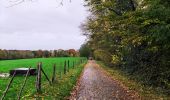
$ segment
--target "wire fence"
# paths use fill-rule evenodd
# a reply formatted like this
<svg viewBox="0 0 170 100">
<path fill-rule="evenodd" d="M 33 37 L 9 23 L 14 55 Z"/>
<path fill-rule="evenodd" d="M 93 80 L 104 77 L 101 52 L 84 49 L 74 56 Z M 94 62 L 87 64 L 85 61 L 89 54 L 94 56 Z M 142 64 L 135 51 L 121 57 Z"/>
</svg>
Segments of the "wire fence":
<svg viewBox="0 0 170 100">
<path fill-rule="evenodd" d="M 52 76 L 50 80 L 50 78 L 46 73 L 44 69 L 43 68 L 43 64 L 44 63 L 40 62 L 37 64 L 36 73 L 35 78 L 36 76 L 35 88 L 37 93 L 42 93 L 42 79 L 44 75 L 45 78 L 47 82 L 48 80 L 49 85 L 51 85 L 55 83 L 56 83 L 57 79 L 57 72 L 56 74 L 57 70 L 56 72 L 57 68 L 56 69 L 57 65 L 58 64 L 54 63 L 52 67 L 53 67 L 52 70 Z M 62 78 L 61 75 L 62 77 L 62 72 L 65 76 L 68 72 L 69 74 L 70 69 L 76 69 L 76 67 L 77 67 L 81 64 L 85 63 L 88 60 L 85 58 L 82 59 L 74 61 L 73 62 L 72 60 L 72 66 L 70 62 L 71 62 L 70 60 L 65 60 L 64 63 L 64 67 L 62 70 L 62 63 L 59 64 L 61 65 L 58 65 L 60 68 L 59 73 L 60 78 Z M 30 76 L 30 71 L 31 67 L 29 67 L 25 75 L 25 78 L 21 86 L 21 88 L 18 94 L 17 95 L 17 100 L 20 100 L 25 87 L 28 79 L 29 74 Z M 17 75 L 16 76 L 16 71 L 14 71 L 12 76 L 11 77 L 9 82 L 0 100 L 4 100 L 13 82 L 13 81 Z"/>
</svg>

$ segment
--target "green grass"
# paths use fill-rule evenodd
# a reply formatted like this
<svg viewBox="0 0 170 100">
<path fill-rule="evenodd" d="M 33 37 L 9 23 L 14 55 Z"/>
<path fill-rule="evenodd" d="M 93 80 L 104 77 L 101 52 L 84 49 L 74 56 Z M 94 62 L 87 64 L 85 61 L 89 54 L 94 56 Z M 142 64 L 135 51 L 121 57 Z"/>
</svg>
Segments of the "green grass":
<svg viewBox="0 0 170 100">
<path fill-rule="evenodd" d="M 61 77 L 63 78 L 59 78 L 57 82 L 51 86 L 49 87 L 48 83 L 46 82 L 43 86 L 44 90 L 43 94 L 41 94 L 39 95 L 40 99 L 51 100 L 60 100 L 67 99 L 70 95 L 70 93 L 73 88 L 76 84 L 77 80 L 79 77 L 83 69 L 84 64 L 80 65 L 80 66 L 75 69 L 77 70 L 71 69 L 69 73 L 63 76 Z M 39 94 L 36 94 L 33 96 L 27 98 L 33 98 L 31 97 L 35 98 L 34 96 L 38 97 L 36 96 Z"/>
<path fill-rule="evenodd" d="M 129 90 L 133 90 L 138 92 L 141 97 L 142 100 L 170 100 L 170 96 L 166 95 L 162 93 L 157 89 L 149 86 L 143 85 L 139 82 L 134 80 L 132 80 L 131 76 L 129 76 L 120 70 L 115 68 L 111 68 L 105 65 L 101 62 L 98 62 L 99 65 L 109 73 L 107 74 L 110 74 L 113 78 L 114 79 L 118 80 L 124 84 L 125 86 L 129 88 Z"/>
<path fill-rule="evenodd" d="M 61 70 L 63 75 L 64 64 L 64 62 L 65 60 L 70 61 L 70 68 L 72 68 L 73 63 L 71 62 L 76 61 L 77 61 L 81 58 L 77 57 L 70 57 L 66 58 L 62 57 L 60 58 L 42 58 L 28 59 L 10 60 L 4 60 L 0 61 L 0 72 L 7 73 L 12 69 L 22 67 L 31 67 L 29 66 L 36 68 L 38 62 L 42 62 L 44 71 L 45 71 L 49 78 L 51 79 L 52 74 L 53 64 L 56 63 L 57 67 L 56 69 L 57 71 L 58 76 Z M 68 84 L 72 84 L 71 86 L 75 83 L 77 77 L 81 71 L 82 67 L 79 67 L 72 70 L 67 74 L 62 76 L 63 78 L 56 84 L 58 85 L 62 83 L 64 84 L 60 85 L 62 87 L 66 89 L 58 90 L 59 91 L 66 91 L 62 94 L 61 98 L 68 95 L 68 92 L 70 92 L 71 88 L 72 87 L 67 87 Z M 6 96 L 6 99 L 10 99 L 12 100 L 16 99 L 18 93 L 21 87 L 24 80 L 24 77 L 22 76 L 18 76 L 16 77 L 15 77 L 14 81 L 9 90 L 9 91 Z M 36 77 L 34 76 L 30 76 L 27 83 L 23 93 L 22 96 L 23 97 L 28 97 L 32 96 L 36 93 L 35 84 Z M 11 78 L 0 78 L 0 96 L 1 98 L 2 94 L 6 87 L 10 79 Z M 50 87 L 47 83 L 47 81 L 43 75 L 42 82 L 43 90 L 43 94 L 44 93 L 49 89 L 53 87 L 53 86 Z M 69 82 L 67 81 L 71 81 L 71 83 Z M 56 97 L 57 99 L 57 96 L 53 96 Z M 67 77 L 69 78 L 64 78 Z M 61 94 L 60 92 L 59 94 Z M 70 75 L 72 76 L 69 76 Z M 75 77 L 72 77 L 73 76 Z M 64 85 L 65 84 L 67 85 Z"/>
</svg>

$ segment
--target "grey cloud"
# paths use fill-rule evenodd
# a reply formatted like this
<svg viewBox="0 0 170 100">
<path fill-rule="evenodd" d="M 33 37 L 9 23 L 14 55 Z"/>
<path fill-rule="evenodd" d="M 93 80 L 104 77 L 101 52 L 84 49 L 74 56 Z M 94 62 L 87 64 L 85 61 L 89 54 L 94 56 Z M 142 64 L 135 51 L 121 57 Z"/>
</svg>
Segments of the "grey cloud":
<svg viewBox="0 0 170 100">
<path fill-rule="evenodd" d="M 38 0 L 40 1 L 32 2 L 26 2 L 22 4 L 9 8 L 5 8 L 4 6 L 6 4 L 5 2 L 3 6 L 1 5 L 0 10 L 0 48 L 5 49 L 53 49 L 60 48 L 64 49 L 73 48 L 78 49 L 85 39 L 85 37 L 81 36 L 80 30 L 78 27 L 82 21 L 84 21 L 87 15 L 86 9 L 83 6 L 83 0 L 77 0 L 73 1 L 70 3 L 65 1 L 63 6 L 57 7 L 58 3 L 54 0 Z M 0 1 L 0 2 L 1 3 L 4 0 Z M 28 45 L 23 45 L 26 44 Z"/>
</svg>

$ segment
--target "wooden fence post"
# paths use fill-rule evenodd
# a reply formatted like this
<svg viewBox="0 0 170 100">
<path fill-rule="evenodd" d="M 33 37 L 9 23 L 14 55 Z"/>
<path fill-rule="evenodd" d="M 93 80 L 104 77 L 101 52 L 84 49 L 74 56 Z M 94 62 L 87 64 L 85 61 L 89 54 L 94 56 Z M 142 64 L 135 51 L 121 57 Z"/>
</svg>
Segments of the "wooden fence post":
<svg viewBox="0 0 170 100">
<path fill-rule="evenodd" d="M 74 64 L 74 60 L 73 62 L 73 70 L 75 66 Z"/>
<path fill-rule="evenodd" d="M 67 69 L 68 73 L 69 71 L 70 64 L 69 63 L 70 63 L 68 59 L 68 64 L 67 63 L 68 67 L 68 71 Z"/>
<path fill-rule="evenodd" d="M 2 95 L 1 100 L 5 100 L 4 99 L 11 85 L 16 74 L 16 70 L 13 74 L 11 79 L 4 93 L 3 92 L 3 97 Z"/>
<path fill-rule="evenodd" d="M 36 85 L 36 89 L 38 93 L 41 93 L 41 69 L 42 63 L 38 63 L 37 68 L 38 73 L 37 76 Z"/>
<path fill-rule="evenodd" d="M 64 63 L 64 74 L 66 74 L 66 60 Z"/>
<path fill-rule="evenodd" d="M 60 63 L 60 80 L 62 77 L 62 63 Z"/>
<path fill-rule="evenodd" d="M 56 79 L 56 64 L 54 64 L 53 69 L 53 74 L 52 78 L 52 82 L 53 84 Z"/>
<path fill-rule="evenodd" d="M 76 69 L 78 64 L 76 59 L 75 63 L 76 67 L 75 65 Z"/>
</svg>

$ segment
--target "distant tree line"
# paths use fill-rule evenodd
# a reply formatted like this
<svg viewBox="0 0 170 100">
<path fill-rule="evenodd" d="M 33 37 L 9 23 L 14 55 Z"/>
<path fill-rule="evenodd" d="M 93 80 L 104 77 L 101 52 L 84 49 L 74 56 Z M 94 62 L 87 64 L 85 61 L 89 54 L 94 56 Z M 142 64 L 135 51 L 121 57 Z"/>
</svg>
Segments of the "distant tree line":
<svg viewBox="0 0 170 100">
<path fill-rule="evenodd" d="M 20 59 L 35 58 L 41 58 L 45 57 L 43 58 L 54 57 L 74 57 L 79 56 L 79 52 L 73 49 L 65 50 L 60 49 L 58 50 L 49 50 L 51 51 L 45 50 L 37 50 L 33 51 L 29 50 L 1 50 L 0 48 L 0 60 L 5 60 Z"/>
</svg>

